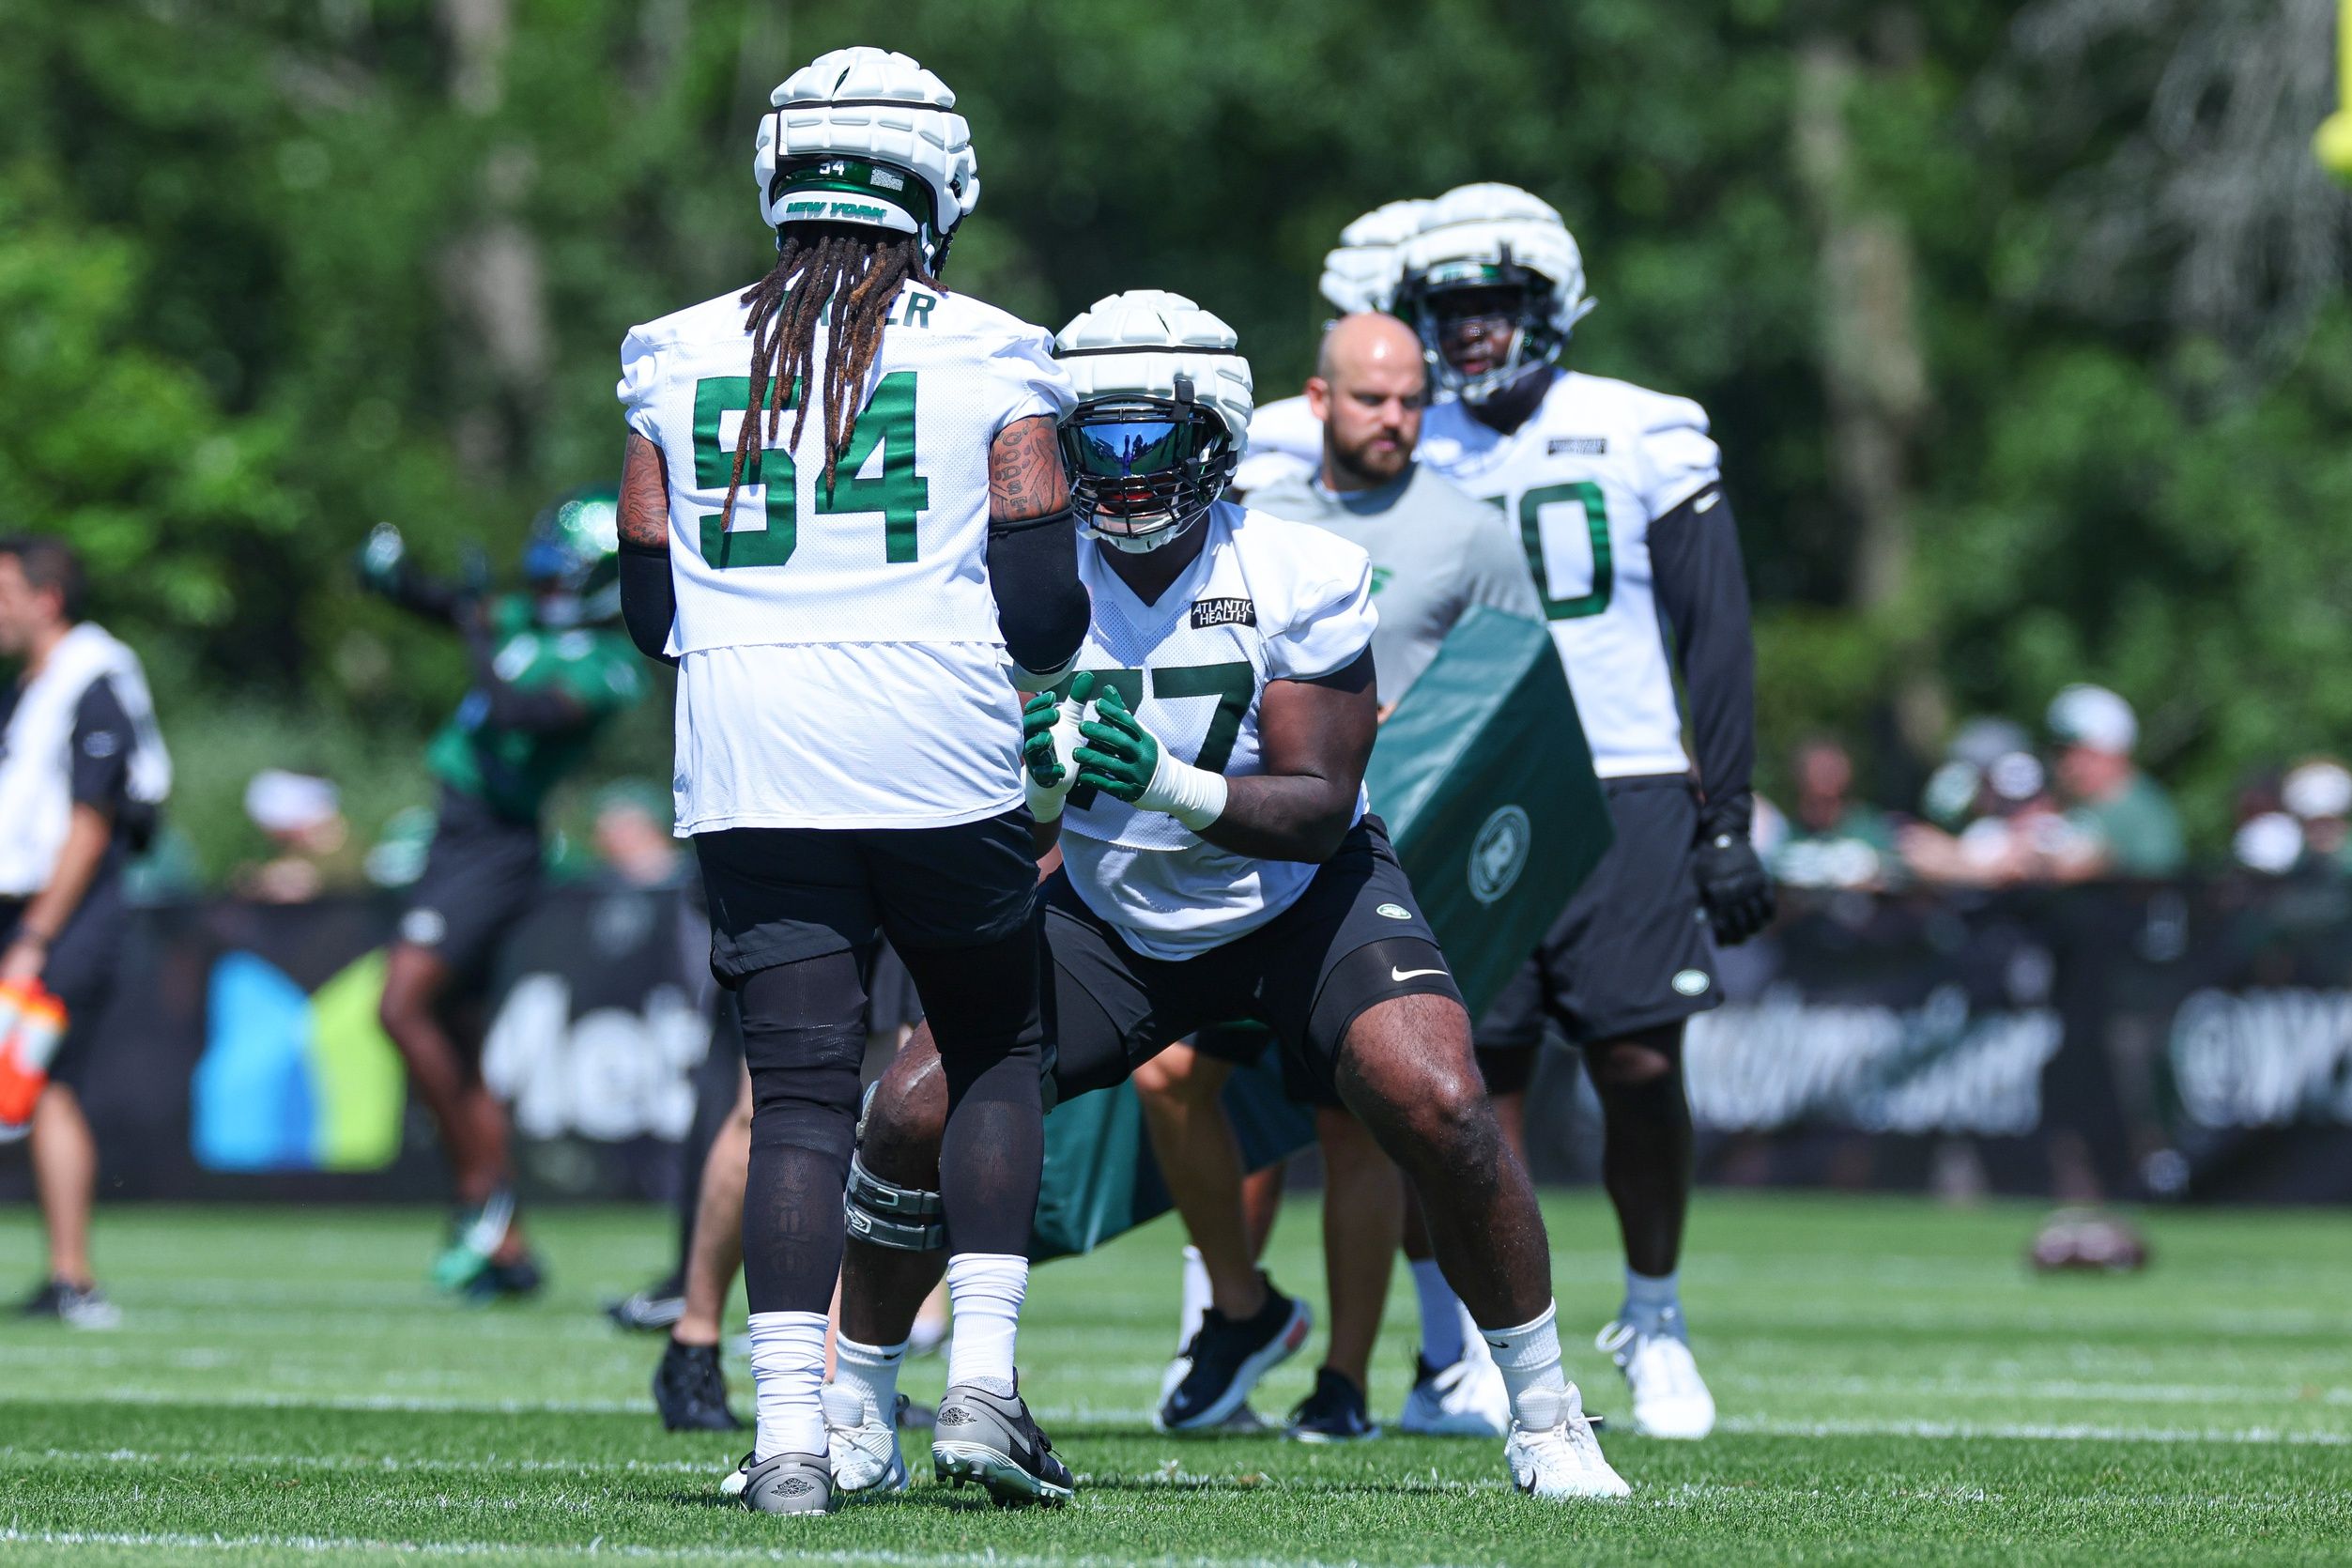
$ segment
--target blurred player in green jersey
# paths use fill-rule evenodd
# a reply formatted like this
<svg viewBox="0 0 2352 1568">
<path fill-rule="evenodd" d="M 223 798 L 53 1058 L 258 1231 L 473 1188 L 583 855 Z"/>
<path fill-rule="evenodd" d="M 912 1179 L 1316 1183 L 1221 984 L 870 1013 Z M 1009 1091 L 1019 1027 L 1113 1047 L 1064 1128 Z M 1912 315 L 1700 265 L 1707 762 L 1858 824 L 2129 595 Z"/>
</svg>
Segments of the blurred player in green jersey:
<svg viewBox="0 0 2352 1568">
<path fill-rule="evenodd" d="M 643 691 L 642 663 L 618 627 L 617 492 L 600 485 L 562 496 L 537 517 L 523 559 L 524 590 L 499 594 L 435 579 L 416 568 L 396 528 L 380 524 L 361 551 L 363 585 L 421 616 L 453 626 L 469 653 L 474 682 L 455 713 L 431 740 L 426 760 L 440 787 L 436 829 L 423 873 L 410 889 L 389 961 L 380 1015 L 434 1120 L 453 1168 L 458 1209 L 450 1244 L 433 1268 L 437 1285 L 480 1299 L 530 1293 L 542 1278 L 516 1220 L 506 1113 L 483 1080 L 480 1060 L 492 968 L 502 941 L 533 903 L 541 884 L 543 806 L 550 791 L 584 760 L 598 730 Z"/>
</svg>

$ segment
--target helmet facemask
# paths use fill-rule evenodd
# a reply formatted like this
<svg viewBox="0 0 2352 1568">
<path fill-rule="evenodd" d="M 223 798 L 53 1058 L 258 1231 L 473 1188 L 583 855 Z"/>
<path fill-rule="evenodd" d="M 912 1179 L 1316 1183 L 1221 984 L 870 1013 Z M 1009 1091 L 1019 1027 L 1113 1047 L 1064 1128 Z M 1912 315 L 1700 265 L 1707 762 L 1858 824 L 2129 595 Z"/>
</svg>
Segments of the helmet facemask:
<svg viewBox="0 0 2352 1568">
<path fill-rule="evenodd" d="M 1235 438 L 1217 412 L 1195 400 L 1191 377 L 1177 375 L 1174 399 L 1116 392 L 1082 403 L 1060 425 L 1059 438 L 1081 533 L 1128 553 L 1146 553 L 1174 542 L 1208 512 L 1226 490 L 1239 454 Z"/>
<path fill-rule="evenodd" d="M 1414 325 L 1438 384 L 1471 405 L 1484 404 L 1531 373 L 1556 365 L 1565 347 L 1567 335 L 1554 325 L 1549 307 L 1551 281 L 1513 261 L 1506 245 L 1499 261 L 1462 260 L 1440 263 L 1407 280 L 1398 300 L 1398 313 Z M 1457 361 L 1467 361 L 1480 367 L 1467 372 Z M 1509 342 L 1498 347 L 1499 337 L 1507 331 Z"/>
</svg>

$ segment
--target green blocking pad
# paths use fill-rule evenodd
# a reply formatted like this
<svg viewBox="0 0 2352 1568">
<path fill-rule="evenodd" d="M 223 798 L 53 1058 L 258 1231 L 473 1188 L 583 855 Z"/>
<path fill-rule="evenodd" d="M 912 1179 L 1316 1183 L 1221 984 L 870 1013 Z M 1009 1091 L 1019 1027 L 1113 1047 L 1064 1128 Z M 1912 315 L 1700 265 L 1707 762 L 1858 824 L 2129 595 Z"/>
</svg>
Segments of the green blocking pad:
<svg viewBox="0 0 2352 1568">
<path fill-rule="evenodd" d="M 1365 779 L 1373 810 L 1382 817 L 1474 1016 L 1490 1004 L 1607 848 L 1614 833 L 1571 693 L 1549 635 L 1542 624 L 1480 607 L 1462 620 L 1382 728 Z M 1047 1117 L 1045 1164 L 1031 1253 L 1039 1260 L 1086 1252 L 1169 1208 L 1132 1088 L 1125 1084 L 1058 1106 Z M 1279 1066 L 1270 1055 L 1235 1073 L 1223 1096 L 1247 1165 L 1255 1170 L 1286 1158 L 1313 1141 L 1313 1113 L 1284 1098 Z"/>
<path fill-rule="evenodd" d="M 1460 621 L 1382 728 L 1364 781 L 1374 811 L 1381 816 L 1475 1018 L 1492 1002 L 1609 846 L 1614 830 L 1564 672 L 1544 624 L 1478 607 Z"/>
</svg>

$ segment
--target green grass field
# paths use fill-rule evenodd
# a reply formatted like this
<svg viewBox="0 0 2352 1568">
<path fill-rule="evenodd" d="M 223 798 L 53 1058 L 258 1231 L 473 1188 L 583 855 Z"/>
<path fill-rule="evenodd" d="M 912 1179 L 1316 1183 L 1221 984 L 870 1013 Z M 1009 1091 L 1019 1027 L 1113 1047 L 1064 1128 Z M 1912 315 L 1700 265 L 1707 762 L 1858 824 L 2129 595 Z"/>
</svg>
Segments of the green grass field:
<svg viewBox="0 0 2352 1568">
<path fill-rule="evenodd" d="M 594 1304 L 655 1270 L 669 1243 L 653 1211 L 548 1212 L 537 1222 L 554 1288 L 531 1306 L 474 1311 L 432 1299 L 423 1284 L 438 1220 L 424 1211 L 131 1209 L 105 1213 L 100 1259 L 128 1323 L 113 1334 L 0 1324 L 0 1557 L 82 1564 L 480 1558 L 501 1563 L 803 1556 L 834 1563 L 1449 1563 L 1646 1561 L 2344 1561 L 2352 1558 L 2352 1230 L 2336 1214 L 2195 1213 L 2154 1217 L 2155 1267 L 2138 1279 L 2034 1279 L 2019 1262 L 2035 1213 L 2009 1207 L 1954 1212 L 1909 1201 L 1704 1195 L 1684 1275 L 1698 1348 L 1726 1418 L 1716 1437 L 1694 1446 L 1604 1437 L 1636 1494 L 1628 1505 L 1540 1505 L 1507 1489 L 1496 1443 L 1393 1437 L 1338 1451 L 1262 1438 L 1172 1440 L 1144 1420 L 1173 1333 L 1176 1245 L 1164 1224 L 1037 1276 L 1023 1338 L 1024 1390 L 1083 1480 L 1078 1504 L 1062 1514 L 996 1514 L 924 1482 L 904 1499 L 791 1523 L 720 1507 L 715 1483 L 743 1445 L 660 1432 L 645 1392 L 657 1344 L 611 1330 Z M 1617 1264 L 1605 1208 L 1583 1196 L 1550 1205 L 1563 1325 L 1590 1333 L 1614 1306 Z M 1373 1392 L 1376 1412 L 1391 1418 L 1405 1390 L 1413 1313 L 1400 1279 Z M 1294 1205 L 1277 1233 L 1277 1278 L 1319 1292 L 1314 1208 Z M 1582 1337 L 1569 1356 L 1592 1408 L 1622 1408 L 1617 1376 Z M 1258 1407 L 1277 1416 L 1309 1383 L 1315 1345 L 1262 1388 Z M 31 1268 L 37 1235 L 22 1211 L 7 1220 L 8 1255 Z M 909 1374 L 916 1397 L 940 1391 L 936 1360 Z M 733 1362 L 739 1408 L 749 1406 L 748 1371 Z"/>
</svg>

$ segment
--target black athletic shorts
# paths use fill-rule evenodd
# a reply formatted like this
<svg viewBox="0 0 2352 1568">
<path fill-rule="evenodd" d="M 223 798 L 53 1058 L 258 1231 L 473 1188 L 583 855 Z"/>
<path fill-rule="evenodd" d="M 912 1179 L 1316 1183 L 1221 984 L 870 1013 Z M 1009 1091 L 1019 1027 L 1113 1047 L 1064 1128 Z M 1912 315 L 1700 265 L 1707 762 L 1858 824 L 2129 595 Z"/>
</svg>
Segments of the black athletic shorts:
<svg viewBox="0 0 2352 1568">
<path fill-rule="evenodd" d="M 1545 1021 L 1549 1018 L 1573 1044 L 1598 1043 L 1680 1021 L 1720 1005 L 1715 952 L 1690 864 L 1697 832 L 1697 802 L 1688 777 L 1677 775 L 1603 780 L 1615 828 L 1613 842 L 1585 884 L 1574 894 L 1538 948 L 1480 1021 L 1475 1038 L 1492 1087 L 1507 1091 L 1512 1068 L 1489 1053 L 1530 1051 L 1541 1043 Z"/>
<path fill-rule="evenodd" d="M 1284 1053 L 1285 1083 L 1294 1097 L 1311 1104 L 1338 1104 L 1333 1076 L 1345 1034 L 1364 1010 L 1392 997 L 1422 993 L 1461 998 L 1379 819 L 1367 816 L 1353 828 L 1296 903 L 1263 927 L 1203 954 L 1182 961 L 1157 960 L 1137 953 L 1081 899 L 1065 871 L 1057 871 L 1043 889 L 1043 924 L 1053 980 L 1045 997 L 1050 1090 L 1054 1103 L 1120 1083 L 1166 1046 L 1207 1027 L 1250 1020 L 1267 1025 Z"/>
<path fill-rule="evenodd" d="M 129 914 L 118 865 L 101 866 L 101 870 L 48 950 L 40 979 L 43 986 L 67 1008 L 67 1028 L 48 1068 L 50 1080 L 80 1089 L 85 1081 L 90 1045 L 115 985 L 129 923 Z M 28 899 L 0 899 L 0 950 L 13 941 Z"/>
<path fill-rule="evenodd" d="M 1019 807 L 995 818 L 942 827 L 903 829 L 731 829 L 694 835 L 712 921 L 712 969 L 721 983 L 732 987 L 762 969 L 846 950 L 869 959 L 880 936 L 900 950 L 955 948 L 989 945 L 1017 933 L 1031 918 L 1038 871 L 1029 812 Z"/>
<path fill-rule="evenodd" d="M 460 989 L 486 985 L 502 940 L 534 905 L 543 885 L 543 847 L 537 824 L 503 819 L 478 798 L 445 786 L 440 794 L 435 829 L 421 876 L 408 889 L 396 932 L 401 941 L 432 950 L 450 965 Z"/>
</svg>

